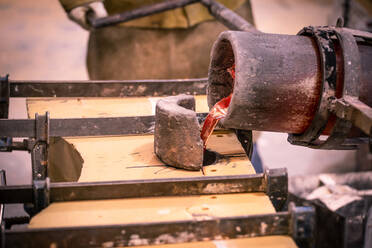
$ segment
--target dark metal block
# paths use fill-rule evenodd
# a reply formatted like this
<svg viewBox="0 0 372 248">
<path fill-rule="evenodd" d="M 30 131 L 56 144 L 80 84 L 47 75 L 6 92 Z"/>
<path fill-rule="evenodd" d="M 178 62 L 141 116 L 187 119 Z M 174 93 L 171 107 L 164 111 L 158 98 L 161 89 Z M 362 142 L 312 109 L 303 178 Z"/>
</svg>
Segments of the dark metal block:
<svg viewBox="0 0 372 248">
<path fill-rule="evenodd" d="M 9 75 L 4 76 L 6 77 L 0 77 L 0 118 L 8 118 L 9 106 L 10 91 L 10 87 L 9 80 L 8 79 Z"/>
<path fill-rule="evenodd" d="M 288 180 L 287 169 L 285 168 L 280 168 L 276 169 L 265 169 L 266 192 L 273 204 L 277 212 L 278 211 L 282 211 L 285 207 L 286 201 L 287 203 L 288 189 Z"/>
<path fill-rule="evenodd" d="M 314 242 L 315 220 L 315 210 L 312 206 L 302 207 L 296 207 L 292 201 L 288 206 L 291 217 L 291 232 L 292 236 L 296 242 L 300 247 L 307 247 L 309 248 L 314 246 Z"/>
</svg>

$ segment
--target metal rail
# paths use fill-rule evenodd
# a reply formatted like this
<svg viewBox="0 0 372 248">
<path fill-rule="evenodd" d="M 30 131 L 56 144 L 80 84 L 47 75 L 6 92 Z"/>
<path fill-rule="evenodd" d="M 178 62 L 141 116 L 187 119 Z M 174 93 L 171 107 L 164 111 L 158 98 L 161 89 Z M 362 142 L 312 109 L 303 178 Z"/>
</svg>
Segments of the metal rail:
<svg viewBox="0 0 372 248">
<path fill-rule="evenodd" d="M 159 222 L 149 221 L 141 223 L 112 225 L 88 226 L 49 228 L 27 229 L 9 230 L 1 229 L 1 235 L 2 247 L 116 247 L 180 243 L 200 241 L 208 241 L 224 239 L 244 238 L 260 236 L 279 235 L 289 235 L 302 247 L 312 247 L 315 224 L 315 215 L 313 207 L 297 207 L 291 203 L 288 211 L 269 214 L 235 216 L 227 217 L 199 216 L 195 216 L 190 220 L 167 221 Z"/>
<path fill-rule="evenodd" d="M 224 238 L 225 239 L 271 235 L 289 235 L 291 231 L 292 214 L 287 212 L 272 214 L 216 218 L 196 220 L 197 219 L 190 220 L 159 222 L 150 222 L 120 225 L 102 226 L 51 228 L 16 230 L 5 230 L 3 236 L 5 239 L 5 247 L 78 247 L 119 247 L 140 245 L 148 245 L 191 242 L 213 240 Z M 311 218 L 312 213 L 310 209 L 308 212 L 302 214 L 303 217 Z M 300 226 L 304 230 L 308 223 L 303 221 Z M 311 232 L 304 235 L 307 239 L 311 236 Z"/>
<path fill-rule="evenodd" d="M 185 178 L 169 178 L 163 179 L 133 180 L 102 182 L 80 183 L 73 182 L 63 183 L 50 183 L 48 189 L 50 202 L 112 199 L 148 197 L 167 196 L 203 195 L 214 194 L 240 193 L 263 192 L 269 196 L 277 210 L 281 210 L 284 205 L 288 193 L 287 186 L 287 174 L 286 169 L 272 169 L 260 174 L 227 176 L 216 176 Z M 15 186 L 0 186 L 0 203 L 30 203 L 34 202 L 33 185 L 17 185 Z"/>
<path fill-rule="evenodd" d="M 88 136 L 123 135 L 152 134 L 154 130 L 155 121 L 155 117 L 151 115 L 151 116 L 118 117 L 82 118 L 60 119 L 49 119 L 49 137 L 65 137 Z M 0 119 L 0 137 L 25 137 L 34 138 L 37 134 L 36 121 L 33 119 Z M 198 120 L 201 124 L 208 113 L 197 113 Z"/>
<path fill-rule="evenodd" d="M 197 78 L 195 79 L 182 79 L 160 80 L 118 80 L 96 81 L 91 80 L 81 81 L 43 81 L 21 80 L 10 80 L 1 82 L 3 86 L 9 84 L 10 97 L 121 97 L 144 96 L 164 96 L 175 95 L 183 93 L 187 94 L 198 95 L 206 94 L 207 78 Z"/>
</svg>

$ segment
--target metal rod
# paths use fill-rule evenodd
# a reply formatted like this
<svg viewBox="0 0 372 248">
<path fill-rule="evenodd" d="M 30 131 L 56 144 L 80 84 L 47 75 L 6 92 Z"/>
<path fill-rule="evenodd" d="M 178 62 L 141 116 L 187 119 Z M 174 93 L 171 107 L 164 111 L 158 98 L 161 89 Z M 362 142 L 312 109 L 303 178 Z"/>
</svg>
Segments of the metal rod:
<svg viewBox="0 0 372 248">
<path fill-rule="evenodd" d="M 118 14 L 113 15 L 102 18 L 94 19 L 90 20 L 92 27 L 96 28 L 100 28 L 121 23 L 124 22 L 143 17 L 169 10 L 182 7 L 194 3 L 199 2 L 199 0 L 168 0 L 170 1 L 165 1 L 155 4 L 146 6 L 129 11 Z"/>
<path fill-rule="evenodd" d="M 155 118 L 154 116 L 137 116 L 133 117 L 115 117 L 93 118 L 82 118 L 60 119 L 50 119 L 49 136 L 52 137 L 68 137 L 91 136 L 126 135 L 148 134 L 152 134 L 154 130 Z M 35 119 L 0 119 L 0 137 L 26 137 L 35 138 L 36 136 Z M 201 124 L 208 113 L 197 113 L 198 120 Z"/>
<path fill-rule="evenodd" d="M 165 196 L 201 195 L 210 194 L 243 193 L 256 192 L 266 192 L 267 184 L 264 174 L 253 174 L 251 175 L 223 176 L 184 178 L 172 178 L 144 180 L 132 180 L 104 182 L 82 183 L 71 182 L 65 183 L 50 183 L 50 202 L 111 199 Z M 23 203 L 32 202 L 32 185 L 19 185 L 15 186 L 0 186 L 0 203 Z M 279 181 L 286 181 L 286 175 L 275 180 Z"/>
<path fill-rule="evenodd" d="M 226 217 L 207 219 L 196 219 L 176 221 L 160 222 L 151 222 L 119 225 L 103 226 L 90 226 L 55 228 L 29 229 L 21 230 L 6 230 L 5 235 L 6 247 L 50 247 L 51 245 L 57 247 L 101 247 L 105 244 L 110 244 L 110 247 L 121 247 L 134 245 L 139 243 L 149 245 L 169 243 L 181 243 L 211 240 L 239 238 L 273 235 L 290 235 L 290 225 L 292 218 L 290 212 L 282 212 L 273 214 Z"/>
<path fill-rule="evenodd" d="M 243 18 L 233 11 L 227 8 L 223 5 L 213 0 L 200 0 L 200 1 L 204 6 L 208 8 L 209 12 L 220 22 L 224 25 L 231 30 L 242 31 L 255 32 L 259 32 L 255 27 Z"/>
<path fill-rule="evenodd" d="M 183 79 L 161 80 L 129 80 L 119 81 L 115 80 L 101 81 L 40 81 L 18 80 L 9 80 L 10 86 L 10 97 L 117 97 L 140 96 L 154 96 L 175 95 L 183 93 L 198 95 L 205 94 L 206 92 L 207 78 L 197 78 L 195 79 Z"/>
<path fill-rule="evenodd" d="M 371 137 L 372 135 L 372 108 L 360 101 L 355 97 L 346 96 L 345 98 L 339 99 L 333 101 L 333 104 L 331 104 L 331 109 L 338 117 L 343 118 L 350 121 L 357 127 L 365 133 Z"/>
</svg>

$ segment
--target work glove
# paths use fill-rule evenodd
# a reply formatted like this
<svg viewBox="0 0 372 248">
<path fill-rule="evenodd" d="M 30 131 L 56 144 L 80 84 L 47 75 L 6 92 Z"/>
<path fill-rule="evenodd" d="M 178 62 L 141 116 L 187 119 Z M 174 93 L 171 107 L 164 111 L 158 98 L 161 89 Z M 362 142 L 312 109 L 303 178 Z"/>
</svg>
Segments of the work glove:
<svg viewBox="0 0 372 248">
<path fill-rule="evenodd" d="M 79 25 L 84 29 L 89 31 L 93 29 L 89 21 L 93 19 L 98 18 L 106 17 L 107 13 L 104 6 L 102 2 L 98 1 L 91 3 L 73 8 L 68 14 L 69 19 L 73 21 Z"/>
</svg>

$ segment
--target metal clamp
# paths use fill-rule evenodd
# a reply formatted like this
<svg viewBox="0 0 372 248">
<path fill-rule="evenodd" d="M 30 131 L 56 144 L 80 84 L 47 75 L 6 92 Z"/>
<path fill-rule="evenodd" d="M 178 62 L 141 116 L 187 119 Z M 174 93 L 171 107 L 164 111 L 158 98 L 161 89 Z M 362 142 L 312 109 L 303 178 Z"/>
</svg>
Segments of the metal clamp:
<svg viewBox="0 0 372 248">
<path fill-rule="evenodd" d="M 287 201 L 288 193 L 288 178 L 287 169 L 285 168 L 279 168 L 275 169 L 266 169 L 264 174 L 264 178 L 266 187 L 266 194 L 268 195 L 276 210 L 277 211 L 283 211 L 284 208 Z"/>
<path fill-rule="evenodd" d="M 34 180 L 33 183 L 33 188 L 34 196 L 33 194 L 34 199 L 33 204 L 33 210 L 36 213 L 40 212 L 40 211 L 48 206 L 50 202 L 50 180 L 48 177 L 44 180 Z"/>
<path fill-rule="evenodd" d="M 4 76 L 6 77 L 0 77 L 0 118 L 5 119 L 9 118 L 8 117 L 9 109 L 10 86 L 10 84 L 8 79 L 9 75 Z M 8 146 L 9 142 L 11 142 L 11 138 L 4 137 L 0 137 L 0 151 L 9 151 Z"/>
<path fill-rule="evenodd" d="M 8 118 L 9 106 L 10 88 L 10 84 L 8 79 L 9 77 L 9 75 L 4 76 L 6 77 L 0 77 L 0 118 Z"/>
<path fill-rule="evenodd" d="M 358 143 L 356 140 L 348 140 L 347 137 L 353 125 L 358 125 L 355 121 L 336 115 L 337 119 L 328 138 L 325 140 L 318 139 L 326 126 L 330 116 L 334 109 L 337 102 L 341 101 L 346 97 L 352 97 L 357 98 L 359 94 L 359 80 L 361 72 L 361 63 L 356 38 L 360 38 L 363 32 L 359 32 L 356 34 L 348 29 L 339 27 L 307 27 L 299 32 L 299 35 L 306 35 L 314 38 L 317 43 L 321 59 L 322 77 L 322 92 L 317 111 L 312 122 L 306 131 L 301 134 L 289 134 L 288 140 L 291 144 L 304 146 L 317 149 L 339 149 L 343 150 L 356 149 Z M 343 59 L 343 81 L 342 98 L 336 98 L 336 82 L 337 78 L 336 69 L 336 54 L 334 49 L 333 40 L 337 40 L 341 46 Z M 370 40 L 370 35 L 365 38 Z M 364 142 L 361 138 L 359 142 Z"/>
<path fill-rule="evenodd" d="M 41 115 L 35 114 L 35 128 L 36 138 L 28 140 L 28 148 L 31 152 L 32 162 L 32 176 L 33 180 L 44 180 L 47 176 L 48 149 L 49 141 L 49 114 L 47 111 L 45 115 Z"/>
<path fill-rule="evenodd" d="M 359 80 L 361 72 L 361 68 L 360 57 L 357 44 L 353 35 L 346 31 L 342 30 L 342 28 L 335 28 L 334 32 L 337 37 L 340 44 L 342 50 L 343 60 L 344 81 L 343 88 L 343 96 L 353 96 L 357 97 L 359 94 Z M 338 117 L 330 135 L 328 139 L 323 142 L 315 145 L 322 149 L 332 149 L 336 147 L 340 149 L 355 149 L 358 147 L 354 144 L 349 144 L 344 142 L 353 125 L 351 121 Z M 330 99 L 329 104 L 331 104 L 335 97 Z M 330 107 L 328 104 L 328 110 Z"/>
<path fill-rule="evenodd" d="M 35 127 L 36 139 L 28 139 L 27 144 L 28 148 L 31 153 L 32 165 L 32 174 L 34 198 L 33 199 L 33 208 L 30 213 L 36 213 L 40 211 L 49 205 L 49 184 L 50 184 L 47 171 L 48 167 L 48 157 L 49 135 L 49 124 L 50 120 L 48 111 L 45 115 L 41 115 L 35 114 Z"/>
<path fill-rule="evenodd" d="M 1 248 L 5 248 L 5 229 L 4 212 L 4 204 L 1 204 L 0 207 L 0 246 Z M 1 186 L 5 186 L 6 184 L 6 177 L 5 170 L 0 170 L 0 184 Z"/>
<path fill-rule="evenodd" d="M 314 234 L 315 226 L 315 210 L 312 206 L 304 207 L 296 207 L 292 201 L 288 206 L 291 217 L 290 220 L 290 233 L 296 242 L 299 247 L 313 247 Z"/>
<path fill-rule="evenodd" d="M 291 144 L 298 145 L 308 146 L 314 143 L 322 133 L 328 121 L 329 114 L 327 109 L 328 105 L 327 98 L 335 96 L 336 82 L 336 56 L 333 43 L 330 38 L 331 33 L 330 33 L 329 29 L 314 27 L 306 27 L 299 32 L 298 35 L 313 37 L 317 44 L 319 50 L 322 76 L 320 101 L 316 112 L 312 122 L 305 132 L 301 134 L 289 134 L 288 140 Z"/>
</svg>

